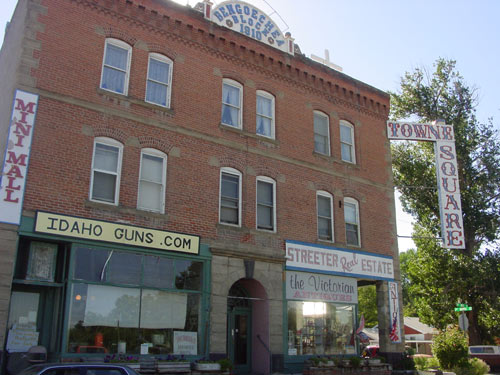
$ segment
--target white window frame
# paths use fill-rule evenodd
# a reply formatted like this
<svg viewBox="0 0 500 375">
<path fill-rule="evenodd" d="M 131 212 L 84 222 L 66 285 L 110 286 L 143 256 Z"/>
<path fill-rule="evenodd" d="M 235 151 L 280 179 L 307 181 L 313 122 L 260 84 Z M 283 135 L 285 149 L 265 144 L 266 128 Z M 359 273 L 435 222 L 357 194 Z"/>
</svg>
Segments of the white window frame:
<svg viewBox="0 0 500 375">
<path fill-rule="evenodd" d="M 243 110 L 242 106 L 243 100 L 243 86 L 238 82 L 224 77 L 222 87 L 222 96 L 221 105 L 222 109 L 221 114 L 221 124 L 228 126 L 232 128 L 242 129 L 242 121 L 243 117 L 242 114 Z M 239 105 L 238 107 L 228 104 L 224 102 L 224 85 L 233 86 L 239 90 Z M 223 116 L 224 104 L 234 108 L 238 108 L 238 126 L 230 125 L 232 124 L 227 124 L 223 122 Z"/>
<path fill-rule="evenodd" d="M 101 77 L 100 88 L 104 90 L 112 92 L 117 94 L 126 96 L 128 95 L 128 91 L 130 72 L 132 49 L 130 45 L 120 40 L 112 38 L 106 38 L 105 45 L 102 62 Z M 124 88 L 123 93 L 122 93 L 103 87 L 104 72 L 105 64 L 106 53 L 108 44 L 111 44 L 119 48 L 125 49 L 127 52 L 127 64 L 125 73 Z M 113 69 L 124 71 L 116 68 L 117 67 L 110 66 L 112 70 Z"/>
<path fill-rule="evenodd" d="M 121 175 L 122 159 L 123 153 L 123 145 L 119 142 L 111 138 L 105 137 L 95 137 L 94 142 L 91 169 L 91 179 L 89 195 L 89 200 L 106 204 L 114 205 L 118 205 L 119 200 L 119 196 Z M 110 202 L 98 199 L 94 199 L 92 195 L 93 191 L 94 179 L 94 172 L 98 172 L 115 175 L 116 177 L 115 192 L 114 196 L 115 196 L 114 202 Z M 95 157 L 96 153 L 96 146 L 98 143 L 104 145 L 118 148 L 118 153 L 117 170 L 114 174 L 108 171 L 99 170 L 94 168 Z"/>
<path fill-rule="evenodd" d="M 166 183 L 167 161 L 167 155 L 159 150 L 151 148 L 145 148 L 141 150 L 140 163 L 138 182 L 137 205 L 137 209 L 147 211 L 153 212 L 157 212 L 163 214 L 165 211 L 165 201 Z M 161 193 L 160 197 L 161 201 L 159 210 L 153 210 L 150 208 L 146 208 L 140 207 L 141 181 L 142 172 L 143 164 L 143 155 L 148 155 L 163 159 L 162 160 L 162 168 L 161 189 Z"/>
<path fill-rule="evenodd" d="M 334 222 L 333 199 L 333 195 L 325 191 L 317 191 L 316 196 L 316 207 L 317 229 L 317 236 L 319 240 L 329 242 L 334 242 L 335 237 L 334 232 Z M 327 239 L 323 238 L 320 237 L 319 228 L 319 217 L 320 219 L 319 210 L 319 199 L 317 199 L 321 196 L 322 197 L 328 198 L 330 202 L 330 216 L 331 214 L 330 220 L 331 239 Z"/>
<path fill-rule="evenodd" d="M 341 153 L 341 159 L 345 162 L 356 164 L 355 141 L 354 134 L 354 126 L 350 123 L 348 121 L 342 120 L 340 122 L 340 128 L 345 127 L 350 128 L 351 140 L 352 143 L 343 142 L 341 137 L 340 135 Z M 350 152 L 351 160 L 347 160 L 343 158 L 342 151 L 342 144 L 349 146 Z"/>
<path fill-rule="evenodd" d="M 242 207 L 242 173 L 234 168 L 226 167 L 222 167 L 220 171 L 219 188 L 219 223 L 225 225 L 241 227 Z M 236 224 L 221 221 L 222 187 L 222 178 L 223 174 L 229 174 L 238 177 L 238 223 Z"/>
<path fill-rule="evenodd" d="M 270 135 L 268 136 L 263 134 L 257 133 L 258 121 L 259 117 L 264 117 L 269 119 L 269 117 L 258 113 L 258 108 L 257 99 L 256 102 L 256 134 L 260 136 L 272 139 L 275 139 L 275 97 L 271 94 L 265 91 L 261 90 L 257 90 L 256 93 L 256 97 L 261 96 L 267 99 L 271 99 L 271 124 Z"/>
<path fill-rule="evenodd" d="M 313 121 L 314 147 L 314 151 L 320 154 L 330 156 L 331 154 L 330 147 L 331 149 L 330 142 L 330 120 L 328 115 L 323 112 L 314 109 L 313 114 Z M 316 132 L 314 128 L 314 125 L 316 116 L 323 117 L 326 119 L 327 134 L 326 139 L 327 137 L 326 153 L 321 152 L 316 149 L 316 145 L 315 138 L 317 133 Z"/>
<path fill-rule="evenodd" d="M 274 179 L 264 176 L 258 176 L 256 179 L 256 229 L 259 230 L 271 232 L 276 232 L 277 229 L 276 224 L 276 183 Z M 258 183 L 261 182 L 267 183 L 272 185 L 273 204 L 272 209 L 272 229 L 264 228 L 259 228 L 258 217 L 258 209 L 259 205 L 258 196 Z"/>
<path fill-rule="evenodd" d="M 350 246 L 357 247 L 361 247 L 360 226 L 359 205 L 359 203 L 355 198 L 345 197 L 344 200 L 344 216 L 346 235 L 346 244 Z M 347 225 L 345 224 L 349 224 L 356 225 L 357 229 L 357 233 L 358 243 L 357 245 L 353 244 L 349 244 L 347 241 L 348 236 L 347 235 Z M 353 205 L 355 209 L 356 219 L 356 223 L 348 223 L 345 216 L 345 210 L 347 205 Z"/>
<path fill-rule="evenodd" d="M 168 108 L 170 108 L 171 104 L 171 89 L 172 85 L 173 65 L 173 61 L 167 57 L 163 55 L 156 53 L 149 53 L 148 63 L 147 76 L 145 97 L 145 101 L 152 104 Z M 157 81 L 150 79 L 149 74 L 150 60 L 152 59 L 169 65 L 169 69 L 168 82 L 166 83 Z M 147 100 L 147 89 L 148 87 L 147 82 L 150 81 L 166 87 L 167 91 L 166 96 L 166 103 L 165 105 L 155 102 Z"/>
</svg>

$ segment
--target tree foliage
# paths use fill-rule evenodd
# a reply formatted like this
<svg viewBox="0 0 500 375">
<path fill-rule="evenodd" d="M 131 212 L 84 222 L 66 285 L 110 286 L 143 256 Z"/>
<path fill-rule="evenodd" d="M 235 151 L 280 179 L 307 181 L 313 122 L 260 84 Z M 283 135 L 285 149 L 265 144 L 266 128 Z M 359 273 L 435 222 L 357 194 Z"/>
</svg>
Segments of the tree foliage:
<svg viewBox="0 0 500 375">
<path fill-rule="evenodd" d="M 378 324 L 377 306 L 376 297 L 376 289 L 375 285 L 369 285 L 358 288 L 358 305 L 359 313 L 364 315 L 366 327 L 373 327 Z"/>
<path fill-rule="evenodd" d="M 427 123 L 440 119 L 454 127 L 465 241 L 465 250 L 455 250 L 443 249 L 435 239 L 440 236 L 439 206 L 436 186 L 435 159 L 432 143 L 421 142 L 415 143 L 405 142 L 393 144 L 393 167 L 395 184 L 401 192 L 403 209 L 414 216 L 417 224 L 415 228 L 417 251 L 403 259 L 403 297 L 425 323 L 442 328 L 451 323 L 456 323 L 458 317 L 453 309 L 458 301 L 469 304 L 473 309 L 468 315 L 471 344 L 489 341 L 500 334 L 500 328 L 497 323 L 500 319 L 500 251 L 496 242 L 500 236 L 500 144 L 491 120 L 486 124 L 479 123 L 475 116 L 476 100 L 476 89 L 468 86 L 456 70 L 454 61 L 438 59 L 433 73 L 420 68 L 411 73 L 406 73 L 402 79 L 400 93 L 391 93 L 391 118 L 396 119 L 413 119 Z"/>
</svg>

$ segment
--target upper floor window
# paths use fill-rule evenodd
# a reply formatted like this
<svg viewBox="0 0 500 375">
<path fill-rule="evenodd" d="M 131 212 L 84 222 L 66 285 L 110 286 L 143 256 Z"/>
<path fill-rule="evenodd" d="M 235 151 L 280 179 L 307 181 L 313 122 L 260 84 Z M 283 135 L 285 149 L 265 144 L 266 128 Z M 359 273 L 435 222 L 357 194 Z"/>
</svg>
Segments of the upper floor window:
<svg viewBox="0 0 500 375">
<path fill-rule="evenodd" d="M 117 141 L 110 138 L 99 137 L 95 139 L 92 165 L 92 169 L 90 193 L 90 199 L 94 201 L 98 201 L 117 205 L 118 203 L 122 155 L 123 145 Z"/>
<path fill-rule="evenodd" d="M 155 104 L 166 107 L 170 107 L 171 86 L 171 82 L 173 62 L 165 56 L 155 53 L 150 53 L 149 58 L 146 92 L 146 101 Z"/>
<path fill-rule="evenodd" d="M 270 178 L 261 176 L 257 178 L 257 218 L 257 229 L 260 229 L 272 231 L 276 231 L 276 209 L 275 198 L 276 194 L 275 181 Z"/>
<path fill-rule="evenodd" d="M 360 239 L 359 208 L 359 204 L 355 199 L 351 198 L 344 198 L 344 214 L 346 230 L 346 244 L 354 246 L 360 246 Z"/>
<path fill-rule="evenodd" d="M 259 90 L 257 91 L 256 112 L 256 133 L 263 136 L 274 139 L 275 137 L 275 122 L 274 118 L 275 108 L 275 101 L 274 96 L 264 91 Z"/>
<path fill-rule="evenodd" d="M 229 224 L 240 226 L 241 224 L 241 173 L 235 169 L 231 168 L 222 168 L 220 178 L 220 206 L 219 217 L 220 223 Z"/>
<path fill-rule="evenodd" d="M 341 152 L 341 156 L 342 160 L 348 162 L 352 163 L 356 163 L 355 157 L 354 136 L 354 126 L 346 121 L 340 120 L 340 136 Z"/>
<path fill-rule="evenodd" d="M 155 149 L 146 148 L 142 150 L 141 157 L 138 192 L 138 201 L 137 205 L 138 209 L 162 213 L 164 213 L 165 205 L 166 168 L 167 160 L 167 155 Z"/>
<path fill-rule="evenodd" d="M 116 39 L 110 38 L 106 40 L 102 71 L 101 83 L 100 87 L 103 89 L 125 95 L 127 95 L 130 69 L 130 64 L 132 51 L 132 47 L 124 42 Z"/>
<path fill-rule="evenodd" d="M 327 192 L 323 191 L 317 191 L 317 214 L 318 238 L 322 240 L 333 241 L 333 196 Z"/>
<path fill-rule="evenodd" d="M 233 80 L 227 79 L 223 79 L 222 102 L 222 124 L 242 129 L 242 104 L 243 86 L 237 82 Z"/>
<path fill-rule="evenodd" d="M 330 155 L 330 147 L 329 124 L 329 117 L 325 114 L 318 111 L 314 111 L 314 150 L 319 153 L 326 155 Z"/>
</svg>

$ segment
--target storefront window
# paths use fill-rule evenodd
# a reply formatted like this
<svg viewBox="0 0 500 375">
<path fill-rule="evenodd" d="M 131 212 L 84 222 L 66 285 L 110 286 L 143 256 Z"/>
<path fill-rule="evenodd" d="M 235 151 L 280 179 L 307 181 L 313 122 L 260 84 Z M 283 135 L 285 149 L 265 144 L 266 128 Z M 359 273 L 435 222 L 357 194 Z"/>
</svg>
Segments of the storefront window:
<svg viewBox="0 0 500 375">
<path fill-rule="evenodd" d="M 350 305 L 307 301 L 288 301 L 288 355 L 322 355 L 345 354 L 355 354 L 356 351 L 353 336 L 354 306 Z"/>
<path fill-rule="evenodd" d="M 174 353 L 176 330 L 198 336 L 200 324 L 200 295 L 203 263 L 186 260 L 178 261 L 164 257 L 85 248 L 76 248 L 74 271 L 75 279 L 93 281 L 87 284 L 79 281 L 72 282 L 68 346 L 68 353 L 92 353 L 169 354 Z"/>
</svg>

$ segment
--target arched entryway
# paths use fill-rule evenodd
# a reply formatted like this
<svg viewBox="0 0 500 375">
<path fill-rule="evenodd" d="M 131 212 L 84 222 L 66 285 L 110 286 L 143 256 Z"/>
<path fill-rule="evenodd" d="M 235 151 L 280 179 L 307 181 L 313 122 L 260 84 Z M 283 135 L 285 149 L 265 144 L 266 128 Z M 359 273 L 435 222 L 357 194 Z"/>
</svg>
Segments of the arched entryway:
<svg viewBox="0 0 500 375">
<path fill-rule="evenodd" d="M 258 373 L 265 374 L 270 374 L 269 328 L 269 306 L 266 293 L 263 286 L 257 281 L 253 279 L 240 279 L 232 285 L 228 292 L 227 307 L 227 352 L 234 365 L 234 374 L 241 374 Z"/>
</svg>

